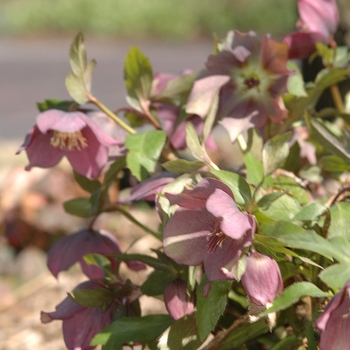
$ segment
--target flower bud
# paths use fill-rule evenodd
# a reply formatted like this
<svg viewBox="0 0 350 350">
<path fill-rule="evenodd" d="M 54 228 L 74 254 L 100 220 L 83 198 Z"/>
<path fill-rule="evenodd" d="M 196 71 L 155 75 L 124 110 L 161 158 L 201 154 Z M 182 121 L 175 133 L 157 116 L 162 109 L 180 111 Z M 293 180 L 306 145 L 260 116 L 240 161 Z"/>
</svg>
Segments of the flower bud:
<svg viewBox="0 0 350 350">
<path fill-rule="evenodd" d="M 243 286 L 246 291 L 249 298 L 252 303 L 258 306 L 265 306 L 273 301 L 283 290 L 283 283 L 279 267 L 275 260 L 265 255 L 263 255 L 257 252 L 253 252 L 248 258 L 246 270 L 242 278 L 242 282 Z"/>
<path fill-rule="evenodd" d="M 173 319 L 177 320 L 188 314 L 192 313 L 194 309 L 193 296 L 189 299 L 187 295 L 186 283 L 180 279 L 176 279 L 166 286 L 164 293 L 164 299 L 165 305 L 169 313 Z"/>
<path fill-rule="evenodd" d="M 350 317 L 349 313 L 350 307 L 350 281 L 348 281 L 346 285 L 333 297 L 327 305 L 323 313 L 317 318 L 316 325 L 321 331 L 320 350 L 327 350 L 329 349 L 336 350 L 348 349 L 349 345 L 349 341 Z"/>
</svg>

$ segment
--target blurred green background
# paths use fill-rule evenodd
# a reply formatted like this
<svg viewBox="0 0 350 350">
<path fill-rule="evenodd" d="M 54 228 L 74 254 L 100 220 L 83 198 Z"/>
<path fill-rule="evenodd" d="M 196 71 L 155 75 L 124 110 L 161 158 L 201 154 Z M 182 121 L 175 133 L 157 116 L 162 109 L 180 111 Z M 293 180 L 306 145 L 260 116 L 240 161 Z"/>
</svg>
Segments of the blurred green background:
<svg viewBox="0 0 350 350">
<path fill-rule="evenodd" d="M 261 34 L 270 33 L 275 37 L 281 37 L 295 28 L 297 17 L 296 0 L 160 0 L 0 0 L 0 27 L 2 35 L 58 35 L 75 33 L 80 30 L 87 34 L 117 38 L 129 37 L 187 40 L 212 37 L 214 33 L 222 38 L 229 29 L 237 29 L 243 31 L 253 30 Z"/>
</svg>

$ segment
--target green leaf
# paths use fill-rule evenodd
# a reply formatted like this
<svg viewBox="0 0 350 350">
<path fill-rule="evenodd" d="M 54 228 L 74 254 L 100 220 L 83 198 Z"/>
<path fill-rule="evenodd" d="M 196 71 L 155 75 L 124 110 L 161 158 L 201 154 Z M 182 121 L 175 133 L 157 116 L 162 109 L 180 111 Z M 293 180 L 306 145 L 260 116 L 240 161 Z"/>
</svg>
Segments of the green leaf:
<svg viewBox="0 0 350 350">
<path fill-rule="evenodd" d="M 292 95 L 303 97 L 307 96 L 307 94 L 304 87 L 304 80 L 302 75 L 298 67 L 295 62 L 289 61 L 287 63 L 287 68 L 295 72 L 291 75 L 288 80 L 288 89 L 289 93 L 294 94 Z"/>
<path fill-rule="evenodd" d="M 151 172 L 155 171 L 156 164 L 161 153 L 166 140 L 166 134 L 164 131 L 153 130 L 126 136 L 125 146 L 130 150 L 126 156 L 127 166 L 138 180 L 141 181 L 147 178 Z"/>
<path fill-rule="evenodd" d="M 151 296 L 163 295 L 165 287 L 171 282 L 176 279 L 176 274 L 173 272 L 167 272 L 155 270 L 148 277 L 146 281 L 142 284 L 141 288 L 141 292 L 146 295 Z"/>
<path fill-rule="evenodd" d="M 200 285 L 197 290 L 197 311 L 196 315 L 199 335 L 201 340 L 204 341 L 212 330 L 214 329 L 217 323 L 219 318 L 223 313 L 225 309 L 227 303 L 227 299 L 228 291 L 233 281 L 211 281 L 211 289 L 206 297 L 203 296 L 203 288 L 208 282 L 204 276 Z"/>
<path fill-rule="evenodd" d="M 214 95 L 213 98 L 209 111 L 205 119 L 202 136 L 203 140 L 203 144 L 205 142 L 209 136 L 213 128 L 218 109 L 219 101 L 219 88 Z"/>
<path fill-rule="evenodd" d="M 108 186 L 117 179 L 117 177 L 120 171 L 125 167 L 126 161 L 126 157 L 121 157 L 111 164 L 109 168 L 104 177 L 103 184 L 104 186 Z"/>
<path fill-rule="evenodd" d="M 324 292 L 317 287 L 313 284 L 308 282 L 296 282 L 291 285 L 284 290 L 281 295 L 276 298 L 272 304 L 272 306 L 260 314 L 261 316 L 265 316 L 270 313 L 279 311 L 287 308 L 298 301 L 301 298 L 306 296 L 317 297 L 328 297 L 332 296 L 328 293 Z"/>
<path fill-rule="evenodd" d="M 249 186 L 245 180 L 237 174 L 228 171 L 220 170 L 211 170 L 211 173 L 224 183 L 230 188 L 233 193 L 235 201 L 238 204 L 249 208 L 251 201 L 251 191 Z"/>
<path fill-rule="evenodd" d="M 85 198 L 81 197 L 83 198 L 77 198 L 67 201 L 63 203 L 64 209 L 69 214 L 77 216 L 86 218 L 90 217 L 90 214 L 92 206 L 90 201 L 89 198 Z"/>
<path fill-rule="evenodd" d="M 253 323 L 246 323 L 236 329 L 227 336 L 221 343 L 218 347 L 218 350 L 226 350 L 241 349 L 240 347 L 251 340 L 256 338 L 264 334 L 269 332 L 269 328 L 266 322 L 260 320 Z"/>
<path fill-rule="evenodd" d="M 198 76 L 199 72 L 193 72 L 195 73 L 186 74 L 176 77 L 170 80 L 159 94 L 153 97 L 152 96 L 152 101 L 157 102 L 161 102 L 165 103 L 172 104 L 179 106 L 185 103 L 190 92 L 192 88 L 194 82 Z"/>
<path fill-rule="evenodd" d="M 110 254 L 107 256 L 115 258 L 122 261 L 140 261 L 156 269 L 157 270 L 159 270 L 167 272 L 172 271 L 171 267 L 155 258 L 147 255 L 137 254 Z"/>
<path fill-rule="evenodd" d="M 340 261 L 346 261 L 350 263 L 350 259 L 346 255 L 342 253 L 333 245 L 328 241 L 314 232 L 315 231 L 306 230 L 292 223 L 284 221 L 278 221 L 274 222 L 265 222 L 260 224 L 259 233 L 266 236 L 271 236 L 288 246 L 294 248 L 312 251 L 328 258 L 332 257 Z"/>
<path fill-rule="evenodd" d="M 88 100 L 85 87 L 82 80 L 72 73 L 69 73 L 66 78 L 65 82 L 66 88 L 69 94 L 77 103 L 82 104 L 86 103 Z"/>
<path fill-rule="evenodd" d="M 347 145 L 342 143 L 334 134 L 330 132 L 327 128 L 322 122 L 312 118 L 305 116 L 305 119 L 311 132 L 312 137 L 324 147 L 328 151 L 339 157 L 345 161 L 350 163 L 350 149 Z"/>
<path fill-rule="evenodd" d="M 350 242 L 350 203 L 343 202 L 339 202 L 330 207 L 331 223 L 328 232 L 328 238 L 331 238 L 339 236 L 346 237 Z"/>
<path fill-rule="evenodd" d="M 289 148 L 288 143 L 292 135 L 291 131 L 281 135 L 277 135 L 267 141 L 263 147 L 262 154 L 263 167 L 264 171 L 264 175 L 266 176 L 274 172 L 278 168 L 283 166 L 288 156 L 289 152 Z"/>
<path fill-rule="evenodd" d="M 187 123 L 186 126 L 186 142 L 187 146 L 190 150 L 194 158 L 199 159 L 197 160 L 203 161 L 204 159 L 204 150 L 199 139 L 199 137 L 197 131 L 194 127 L 192 123 Z"/>
<path fill-rule="evenodd" d="M 86 66 L 86 53 L 85 48 L 83 42 L 84 40 L 83 35 L 80 31 L 75 38 L 72 44 L 71 44 L 69 56 L 70 56 L 70 63 L 73 73 L 78 76 L 83 74 L 85 70 Z"/>
<path fill-rule="evenodd" d="M 182 159 L 176 159 L 178 160 L 168 161 L 162 164 L 162 167 L 166 169 L 168 171 L 175 174 L 191 173 L 196 171 L 205 166 L 205 163 L 201 161 L 192 161 L 192 162 Z"/>
<path fill-rule="evenodd" d="M 133 46 L 129 51 L 126 57 L 124 68 L 124 79 L 128 95 L 129 100 L 132 102 L 132 106 L 139 110 L 144 110 L 144 102 L 148 100 L 151 92 L 153 76 L 152 68 L 151 64 L 149 60 L 137 47 Z"/>
<path fill-rule="evenodd" d="M 115 276 L 115 273 L 112 271 L 111 262 L 108 258 L 101 254 L 93 253 L 89 254 L 85 254 L 83 258 L 86 263 L 91 265 L 95 265 L 101 268 L 102 269 L 106 276 L 113 275 Z"/>
<path fill-rule="evenodd" d="M 89 179 L 82 175 L 74 171 L 74 177 L 75 181 L 79 184 L 81 188 L 90 193 L 92 193 L 96 191 L 101 188 L 101 183 L 98 181 Z"/>
<path fill-rule="evenodd" d="M 194 313 L 190 314 L 174 322 L 170 327 L 167 339 L 168 350 L 191 350 L 198 349 L 202 343 L 199 337 L 198 333 L 198 329 L 196 321 L 196 317 Z"/>
<path fill-rule="evenodd" d="M 251 152 L 246 152 L 248 153 L 245 153 L 243 158 L 247 171 L 247 182 L 256 186 L 260 184 L 264 178 L 263 167 L 262 163 L 255 157 L 253 155 Z"/>
<path fill-rule="evenodd" d="M 283 195 L 285 195 L 285 193 L 283 192 L 273 192 L 265 195 L 257 202 L 258 207 L 262 209 L 263 210 L 267 210 L 272 204 L 274 202 L 278 199 Z"/>
<path fill-rule="evenodd" d="M 325 156 L 320 159 L 318 163 L 321 168 L 326 171 L 331 172 L 346 172 L 350 171 L 350 164 L 348 163 L 343 159 L 342 158 L 335 155 L 328 155 L 330 156 Z"/>
<path fill-rule="evenodd" d="M 264 209 L 261 207 L 260 211 L 267 216 L 275 220 L 287 220 L 285 221 L 292 220 L 293 216 L 301 210 L 299 203 L 292 197 L 286 194 L 283 196 L 275 196 L 275 198 L 272 197 L 271 199 L 274 199 L 269 205 L 267 209 Z"/>
<path fill-rule="evenodd" d="M 101 344 L 105 344 L 109 342 L 117 344 L 132 342 L 145 342 L 150 341 L 156 338 L 168 328 L 174 321 L 169 315 L 161 314 L 155 314 L 142 317 L 124 317 L 114 322 L 105 328 L 92 339 L 91 345 L 95 346 Z"/>
<path fill-rule="evenodd" d="M 324 205 L 318 202 L 312 202 L 307 204 L 303 207 L 301 211 L 294 216 L 293 221 L 311 221 L 316 220 L 321 216 L 322 216 L 327 209 Z"/>
<path fill-rule="evenodd" d="M 36 104 L 39 111 L 42 112 L 43 112 L 49 109 L 56 109 L 64 111 L 69 111 L 67 110 L 71 109 L 74 104 L 75 104 L 77 108 L 79 106 L 73 101 L 72 100 L 68 101 L 56 99 L 48 99 L 43 102 L 39 102 Z"/>
<path fill-rule="evenodd" d="M 109 290 L 105 288 L 99 288 L 94 290 L 88 289 L 79 289 L 67 294 L 73 301 L 80 305 L 93 308 L 96 308 L 108 306 L 115 298 L 113 291 Z"/>
<path fill-rule="evenodd" d="M 299 346 L 300 340 L 295 334 L 288 336 L 280 341 L 269 350 L 279 350 L 294 349 L 298 349 L 298 344 Z"/>
<path fill-rule="evenodd" d="M 319 278 L 331 288 L 335 290 L 341 288 L 348 282 L 350 274 L 350 265 L 347 263 L 339 263 L 341 264 L 337 264 L 330 266 L 324 270 L 319 274 Z"/>
</svg>

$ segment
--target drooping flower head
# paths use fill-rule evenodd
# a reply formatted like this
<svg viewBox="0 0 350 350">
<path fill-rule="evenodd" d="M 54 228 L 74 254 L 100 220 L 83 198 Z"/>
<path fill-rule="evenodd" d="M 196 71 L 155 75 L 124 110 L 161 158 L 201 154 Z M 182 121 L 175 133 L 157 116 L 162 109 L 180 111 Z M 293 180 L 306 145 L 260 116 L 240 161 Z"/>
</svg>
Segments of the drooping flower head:
<svg viewBox="0 0 350 350">
<path fill-rule="evenodd" d="M 167 193 L 165 195 L 172 204 L 176 204 L 180 207 L 170 219 L 163 231 L 164 243 L 164 252 L 179 264 L 194 265 L 204 264 L 204 269 L 209 281 L 218 280 L 229 280 L 235 278 L 232 268 L 238 261 L 244 249 L 251 245 L 256 226 L 255 220 L 252 215 L 241 212 L 236 205 L 232 192 L 224 183 L 212 178 L 205 178 L 198 183 L 193 190 L 185 190 L 180 194 L 175 195 Z"/>
<path fill-rule="evenodd" d="M 137 288 L 130 289 L 130 293 L 122 298 L 113 300 L 105 311 L 100 307 L 88 307 L 75 303 L 70 297 L 66 297 L 61 303 L 56 306 L 56 310 L 52 312 L 41 312 L 41 322 L 45 324 L 55 320 L 63 320 L 62 325 L 64 340 L 66 345 L 69 350 L 90 350 L 96 347 L 90 345 L 92 338 L 104 328 L 112 323 L 114 314 L 125 305 L 133 302 L 141 295 Z M 94 281 L 87 281 L 78 285 L 74 290 L 95 290 L 97 289 L 108 290 L 106 287 Z"/>
<path fill-rule="evenodd" d="M 92 279 L 99 279 L 105 277 L 103 272 L 98 266 L 87 264 L 84 260 L 84 255 L 91 253 L 102 254 L 120 254 L 121 252 L 118 241 L 111 233 L 102 230 L 96 231 L 89 229 L 85 229 L 66 236 L 57 241 L 50 249 L 48 252 L 47 264 L 49 269 L 56 278 L 60 272 L 69 268 L 75 263 L 79 262 L 85 275 Z M 135 261 L 127 262 L 128 267 L 134 270 L 144 269 L 145 267 L 143 263 Z M 111 258 L 111 262 L 115 267 L 116 259 Z"/>
<path fill-rule="evenodd" d="M 29 164 L 25 170 L 29 170 L 33 167 L 49 168 L 56 165 L 65 155 L 75 171 L 80 174 L 90 178 L 97 178 L 108 160 L 108 147 L 119 145 L 122 146 L 122 143 L 117 141 L 112 138 L 101 129 L 86 115 L 79 111 L 71 112 L 52 109 L 40 113 L 37 117 L 37 122 L 27 134 L 23 145 L 18 149 L 17 154 L 25 149 L 29 160 Z"/>
<path fill-rule="evenodd" d="M 335 0 L 298 0 L 298 7 L 300 18 L 297 24 L 298 31 L 285 37 L 283 41 L 287 43 L 289 47 L 289 58 L 307 58 L 315 49 L 315 44 L 318 42 L 328 44 L 332 38 L 339 24 L 339 14 L 336 2 Z"/>
<path fill-rule="evenodd" d="M 321 330 L 320 350 L 326 350 L 330 349 L 335 350 L 339 350 L 348 349 L 350 342 L 350 281 L 348 281 L 346 285 L 333 297 L 327 305 L 323 313 L 317 318 L 316 323 L 317 328 Z"/>
<path fill-rule="evenodd" d="M 200 79 L 196 81 L 188 100 L 186 112 L 197 114 L 204 118 L 208 111 L 212 98 L 216 91 L 220 88 L 218 117 L 219 121 L 228 131 L 232 142 L 244 131 L 252 127 L 263 128 L 269 118 L 276 123 L 281 123 L 288 116 L 288 112 L 285 108 L 282 99 L 282 95 L 287 92 L 287 84 L 290 72 L 286 67 L 288 55 L 288 49 L 286 44 L 273 40 L 266 36 L 261 39 L 253 32 L 243 33 L 236 31 L 230 31 L 227 36 L 225 42 L 221 44 L 219 53 L 215 55 L 210 55 L 206 63 L 206 69 Z"/>
<path fill-rule="evenodd" d="M 242 284 L 247 293 L 250 302 L 257 306 L 266 307 L 266 305 L 272 302 L 283 290 L 283 283 L 279 266 L 275 260 L 265 255 L 253 251 L 249 257 L 248 256 L 246 269 L 242 277 Z"/>
<path fill-rule="evenodd" d="M 189 298 L 187 294 L 187 289 L 186 282 L 178 278 L 168 284 L 164 291 L 164 299 L 165 305 L 169 313 L 173 319 L 177 320 L 181 318 L 186 315 L 191 314 L 194 310 L 194 300 L 193 295 Z"/>
</svg>

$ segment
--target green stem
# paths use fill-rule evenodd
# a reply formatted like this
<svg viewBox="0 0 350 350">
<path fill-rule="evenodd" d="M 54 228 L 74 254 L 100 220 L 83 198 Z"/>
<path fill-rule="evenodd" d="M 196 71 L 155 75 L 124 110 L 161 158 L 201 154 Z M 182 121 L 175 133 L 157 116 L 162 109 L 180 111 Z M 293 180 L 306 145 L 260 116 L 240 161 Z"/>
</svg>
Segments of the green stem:
<svg viewBox="0 0 350 350">
<path fill-rule="evenodd" d="M 119 206 L 118 206 L 114 209 L 124 215 L 127 218 L 132 222 L 144 230 L 152 235 L 156 238 L 160 240 L 162 240 L 162 236 L 158 233 L 154 231 L 140 222 L 136 219 L 124 209 Z"/>
<path fill-rule="evenodd" d="M 344 106 L 339 89 L 338 85 L 334 84 L 333 86 L 332 84 L 330 88 L 333 100 L 338 111 L 342 113 L 344 112 Z"/>
<path fill-rule="evenodd" d="M 123 121 L 115 114 L 110 110 L 103 104 L 97 99 L 94 96 L 90 95 L 89 96 L 89 101 L 94 104 L 109 117 L 130 134 L 136 134 L 137 132 L 131 127 Z"/>
</svg>

